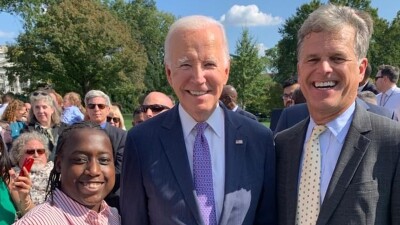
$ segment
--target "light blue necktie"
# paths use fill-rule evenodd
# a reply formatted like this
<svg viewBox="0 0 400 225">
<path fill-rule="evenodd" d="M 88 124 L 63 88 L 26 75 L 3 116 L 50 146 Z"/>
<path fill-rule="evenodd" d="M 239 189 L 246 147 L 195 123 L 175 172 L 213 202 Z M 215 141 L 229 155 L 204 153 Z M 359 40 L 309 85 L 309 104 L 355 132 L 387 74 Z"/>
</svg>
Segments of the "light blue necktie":
<svg viewBox="0 0 400 225">
<path fill-rule="evenodd" d="M 199 123 L 193 128 L 197 130 L 197 132 L 194 143 L 193 156 L 193 168 L 194 184 L 196 191 L 197 199 L 199 204 L 199 208 L 204 222 L 207 225 L 217 225 L 214 195 L 213 184 L 211 159 L 209 146 L 206 138 L 204 134 L 204 130 L 208 127 L 208 123 L 202 122 L 204 123 Z"/>
</svg>

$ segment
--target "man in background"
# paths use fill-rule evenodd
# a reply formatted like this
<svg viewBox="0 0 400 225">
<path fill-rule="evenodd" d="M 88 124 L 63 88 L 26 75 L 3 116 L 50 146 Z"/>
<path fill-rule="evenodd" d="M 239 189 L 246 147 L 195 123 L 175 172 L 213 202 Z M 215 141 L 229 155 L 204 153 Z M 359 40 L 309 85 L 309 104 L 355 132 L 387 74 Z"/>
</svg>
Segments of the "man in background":
<svg viewBox="0 0 400 225">
<path fill-rule="evenodd" d="M 229 85 L 225 85 L 222 91 L 222 93 L 220 99 L 228 109 L 229 109 L 240 114 L 249 118 L 257 121 L 257 117 L 251 113 L 244 110 L 240 108 L 237 104 L 237 92 L 235 88 L 233 86 Z"/>
<path fill-rule="evenodd" d="M 161 92 L 159 92 L 153 91 L 148 94 L 143 101 L 141 108 L 144 115 L 145 120 L 149 119 L 159 114 L 160 113 L 165 111 L 171 109 L 174 105 L 171 98 L 165 94 Z"/>
</svg>

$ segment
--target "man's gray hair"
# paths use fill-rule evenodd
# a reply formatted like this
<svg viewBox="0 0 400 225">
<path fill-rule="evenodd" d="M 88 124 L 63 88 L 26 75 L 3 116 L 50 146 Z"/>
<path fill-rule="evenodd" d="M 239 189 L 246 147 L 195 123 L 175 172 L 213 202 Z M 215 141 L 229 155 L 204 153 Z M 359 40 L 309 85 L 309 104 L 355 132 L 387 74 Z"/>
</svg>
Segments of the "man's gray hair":
<svg viewBox="0 0 400 225">
<path fill-rule="evenodd" d="M 366 12 L 358 10 L 345 6 L 338 6 L 331 4 L 321 6 L 316 10 L 310 14 L 303 24 L 298 32 L 298 36 L 297 53 L 299 57 L 304 39 L 312 32 L 338 32 L 346 25 L 351 27 L 356 31 L 355 37 L 354 50 L 359 61 L 363 58 L 365 58 L 367 54 L 369 46 L 369 42 L 373 32 L 373 21 L 370 15 Z"/>
<path fill-rule="evenodd" d="M 34 140 L 38 141 L 43 144 L 45 150 L 46 158 L 48 158 L 50 154 L 50 151 L 48 147 L 49 142 L 47 138 L 42 134 L 39 133 L 35 131 L 30 131 L 32 132 L 23 133 L 16 139 L 13 141 L 12 146 L 10 152 L 10 157 L 12 164 L 17 165 L 18 165 L 20 160 L 25 153 L 24 150 L 24 146 L 25 146 L 27 142 Z"/>
<path fill-rule="evenodd" d="M 174 34 L 179 31 L 186 30 L 194 30 L 206 28 L 210 26 L 217 26 L 220 30 L 222 34 L 224 44 L 223 49 L 225 57 L 225 61 L 224 63 L 228 64 L 230 59 L 228 43 L 224 28 L 222 24 L 214 19 L 210 17 L 199 15 L 195 15 L 191 16 L 183 17 L 173 23 L 170 28 L 166 37 L 164 45 L 165 54 L 164 55 L 164 63 L 169 65 L 170 61 L 170 43 Z"/>
<path fill-rule="evenodd" d="M 111 102 L 109 96 L 107 95 L 103 92 L 99 90 L 89 90 L 91 91 L 87 92 L 84 99 L 85 105 L 86 107 L 88 104 L 90 99 L 97 97 L 101 97 L 105 99 L 106 101 L 106 105 L 109 106 L 111 105 Z"/>
</svg>

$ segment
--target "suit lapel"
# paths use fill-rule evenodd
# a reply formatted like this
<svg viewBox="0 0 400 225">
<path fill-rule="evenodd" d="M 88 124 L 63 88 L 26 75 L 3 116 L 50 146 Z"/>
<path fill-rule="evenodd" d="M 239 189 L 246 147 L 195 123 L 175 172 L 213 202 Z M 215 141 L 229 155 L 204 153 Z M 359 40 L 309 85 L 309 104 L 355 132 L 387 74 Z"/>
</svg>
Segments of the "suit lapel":
<svg viewBox="0 0 400 225">
<path fill-rule="evenodd" d="M 323 202 L 317 224 L 327 224 L 331 216 L 341 200 L 344 193 L 348 187 L 365 153 L 370 142 L 370 140 L 364 136 L 364 133 L 370 131 L 372 128 L 370 118 L 366 110 L 357 104 L 353 120 L 347 135 L 340 155 L 333 174 L 329 184 L 328 189 Z"/>
<path fill-rule="evenodd" d="M 278 163 L 284 165 L 278 169 L 284 170 L 288 170 L 282 174 L 286 174 L 288 176 L 277 178 L 283 180 L 284 185 L 276 188 L 282 188 L 285 190 L 282 195 L 277 198 L 284 198 L 287 204 L 284 211 L 280 213 L 286 216 L 289 224 L 295 224 L 295 220 L 297 207 L 298 187 L 299 176 L 300 166 L 300 161 L 303 150 L 304 141 L 308 123 L 309 123 L 309 119 L 305 119 L 294 127 L 285 144 L 286 151 L 282 153 L 279 160 L 283 161 Z M 277 175 L 281 174 L 283 172 L 277 171 Z"/>
<path fill-rule="evenodd" d="M 226 197 L 226 193 L 230 193 L 234 190 L 237 190 L 240 181 L 236 178 L 238 173 L 239 175 L 243 164 L 240 160 L 244 159 L 245 152 L 246 148 L 246 140 L 244 135 L 239 132 L 239 129 L 241 125 L 239 121 L 232 117 L 233 112 L 229 113 L 226 108 L 221 106 L 223 108 L 225 117 L 225 187 L 224 202 L 219 224 L 227 224 L 233 207 L 232 198 L 228 199 Z"/>
<path fill-rule="evenodd" d="M 162 127 L 163 129 L 160 138 L 161 141 L 169 162 L 179 186 L 183 194 L 184 199 L 191 211 L 198 224 L 201 224 L 202 222 L 194 195 L 194 191 L 193 180 L 188 159 L 188 157 L 184 140 L 182 126 L 179 116 L 178 105 L 175 106 L 175 107 L 167 112 L 168 114 L 163 122 Z"/>
</svg>

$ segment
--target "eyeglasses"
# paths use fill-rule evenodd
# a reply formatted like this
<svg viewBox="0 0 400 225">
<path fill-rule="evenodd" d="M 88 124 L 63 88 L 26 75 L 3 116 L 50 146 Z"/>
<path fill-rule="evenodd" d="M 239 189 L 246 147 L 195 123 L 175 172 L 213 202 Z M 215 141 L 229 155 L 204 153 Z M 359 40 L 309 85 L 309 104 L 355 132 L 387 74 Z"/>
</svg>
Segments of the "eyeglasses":
<svg viewBox="0 0 400 225">
<path fill-rule="evenodd" d="M 380 79 L 378 78 L 383 78 L 383 76 L 376 76 L 375 79 L 376 80 Z"/>
<path fill-rule="evenodd" d="M 116 117 L 108 117 L 107 115 L 107 122 L 109 122 L 113 121 L 115 123 L 119 123 L 120 122 L 120 118 Z"/>
<path fill-rule="evenodd" d="M 39 95 L 46 96 L 49 94 L 46 92 L 40 91 L 36 91 L 32 93 L 32 96 L 38 96 Z"/>
<path fill-rule="evenodd" d="M 283 100 L 284 99 L 292 99 L 292 93 L 288 94 L 284 94 L 281 96 Z"/>
<path fill-rule="evenodd" d="M 35 153 L 35 152 L 39 155 L 43 155 L 45 153 L 45 149 L 28 149 L 24 152 L 26 152 L 26 154 L 30 155 L 34 155 Z"/>
<path fill-rule="evenodd" d="M 103 109 L 108 105 L 102 104 L 95 104 L 89 103 L 88 106 L 89 109 L 95 109 L 96 106 L 100 109 L 102 110 Z"/>
<path fill-rule="evenodd" d="M 168 107 L 163 105 L 157 104 L 154 104 L 150 105 L 142 105 L 141 107 L 141 111 L 146 113 L 149 108 L 152 112 L 157 113 L 158 113 L 164 110 L 169 109 L 171 108 Z"/>
</svg>

